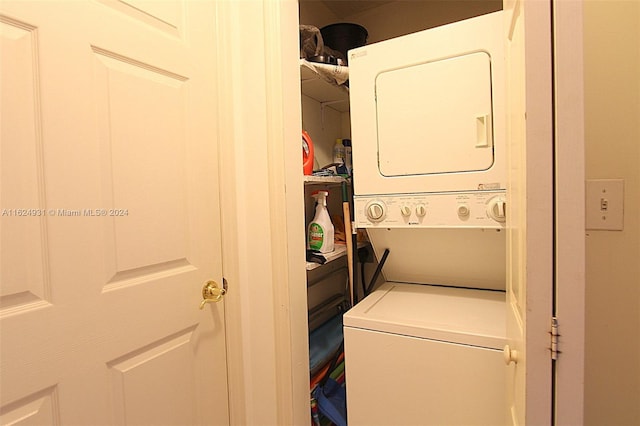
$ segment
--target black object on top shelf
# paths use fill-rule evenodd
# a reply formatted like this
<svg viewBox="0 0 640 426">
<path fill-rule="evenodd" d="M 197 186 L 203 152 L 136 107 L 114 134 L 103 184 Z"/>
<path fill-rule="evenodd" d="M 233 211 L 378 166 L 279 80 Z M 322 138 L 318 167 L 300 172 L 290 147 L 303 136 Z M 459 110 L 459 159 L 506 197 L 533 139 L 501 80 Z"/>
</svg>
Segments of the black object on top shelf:
<svg viewBox="0 0 640 426">
<path fill-rule="evenodd" d="M 365 45 L 368 37 L 368 31 L 360 25 L 352 23 L 335 23 L 321 28 L 320 30 L 325 47 L 328 47 L 338 52 L 343 56 L 346 63 L 348 64 L 348 59 L 347 54 L 348 50 Z"/>
</svg>

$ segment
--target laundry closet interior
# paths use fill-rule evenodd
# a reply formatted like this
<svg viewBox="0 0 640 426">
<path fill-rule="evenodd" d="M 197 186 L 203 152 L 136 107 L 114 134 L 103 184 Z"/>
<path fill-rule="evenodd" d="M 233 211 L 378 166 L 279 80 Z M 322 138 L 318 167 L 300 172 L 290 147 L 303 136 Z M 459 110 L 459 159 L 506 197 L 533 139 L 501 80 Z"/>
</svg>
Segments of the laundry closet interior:
<svg viewBox="0 0 640 426">
<path fill-rule="evenodd" d="M 483 16 L 496 15 L 502 8 L 502 1 L 335 1 L 299 0 L 299 22 L 301 26 L 321 28 L 336 23 L 355 23 L 366 29 L 368 39 L 355 60 L 344 65 L 352 79 L 337 86 L 326 81 L 308 61 L 300 60 L 302 129 L 313 142 L 314 174 L 334 161 L 334 147 L 338 138 L 351 145 L 353 176 L 303 176 L 305 228 L 313 221 L 315 210 L 314 192 L 327 191 L 327 208 L 338 236 L 334 252 L 314 258 L 307 241 L 307 276 L 312 424 L 348 424 L 352 425 L 407 423 L 438 424 L 457 423 L 491 424 L 502 423 L 505 385 L 503 375 L 505 255 L 505 170 L 497 170 L 505 165 L 503 119 L 504 105 L 496 106 L 496 99 L 504 95 L 499 61 L 502 57 L 488 46 L 501 36 L 456 44 L 450 28 L 434 35 L 404 37 Z M 422 117 L 412 111 L 462 111 L 454 97 L 466 97 L 463 81 L 472 89 L 482 86 L 485 100 L 469 106 L 472 148 L 452 148 L 457 143 L 443 140 L 440 148 L 424 148 L 433 141 L 420 127 L 438 127 L 442 118 Z M 438 88 L 448 93 L 434 105 L 423 109 L 424 101 Z M 424 43 L 447 45 L 451 41 L 454 51 L 437 47 L 423 55 L 416 53 Z M 411 81 L 433 80 L 422 89 L 411 87 Z M 435 133 L 445 140 L 450 128 Z M 341 406 L 346 383 L 346 412 Z M 472 31 L 492 25 L 488 20 Z M 452 120 L 451 128 L 465 127 Z M 436 80 L 446 74 L 447 82 Z M 477 64 L 479 72 L 469 72 Z M 396 54 L 403 49 L 413 53 Z"/>
</svg>

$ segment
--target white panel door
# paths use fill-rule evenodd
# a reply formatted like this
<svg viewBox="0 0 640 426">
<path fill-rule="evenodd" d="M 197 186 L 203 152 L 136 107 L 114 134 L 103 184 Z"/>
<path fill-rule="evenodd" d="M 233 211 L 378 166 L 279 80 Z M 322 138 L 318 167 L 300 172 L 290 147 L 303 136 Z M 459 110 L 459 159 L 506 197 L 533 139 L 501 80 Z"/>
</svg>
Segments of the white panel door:
<svg viewBox="0 0 640 426">
<path fill-rule="evenodd" d="M 223 303 L 211 304 L 199 311 L 203 284 L 210 279 L 222 284 L 220 221 L 217 164 L 215 9 L 212 1 L 178 1 L 98 0 L 59 2 L 3 2 L 0 11 L 2 65 L 1 226 L 0 318 L 1 334 L 0 423 L 44 425 L 153 424 L 229 424 Z"/>
<path fill-rule="evenodd" d="M 550 3 L 546 2 L 515 0 L 505 2 L 507 101 L 508 178 L 507 247 L 507 332 L 509 351 L 514 362 L 510 363 L 507 372 L 508 422 L 515 425 L 537 425 L 550 424 L 552 416 L 552 366 L 549 335 L 552 312 L 553 269 L 553 159 Z"/>
</svg>

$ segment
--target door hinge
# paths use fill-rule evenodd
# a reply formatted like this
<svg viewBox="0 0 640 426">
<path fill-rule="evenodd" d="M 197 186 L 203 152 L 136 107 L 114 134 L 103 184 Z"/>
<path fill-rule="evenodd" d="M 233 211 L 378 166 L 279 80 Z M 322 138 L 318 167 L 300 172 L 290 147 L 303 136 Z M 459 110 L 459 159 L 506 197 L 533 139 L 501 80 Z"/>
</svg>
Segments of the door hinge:
<svg viewBox="0 0 640 426">
<path fill-rule="evenodd" d="M 551 328 L 550 335 L 551 339 L 550 352 L 552 360 L 557 360 L 559 355 L 560 351 L 558 347 L 558 340 L 560 335 L 558 331 L 559 326 L 557 317 L 552 317 L 551 322 Z"/>
</svg>

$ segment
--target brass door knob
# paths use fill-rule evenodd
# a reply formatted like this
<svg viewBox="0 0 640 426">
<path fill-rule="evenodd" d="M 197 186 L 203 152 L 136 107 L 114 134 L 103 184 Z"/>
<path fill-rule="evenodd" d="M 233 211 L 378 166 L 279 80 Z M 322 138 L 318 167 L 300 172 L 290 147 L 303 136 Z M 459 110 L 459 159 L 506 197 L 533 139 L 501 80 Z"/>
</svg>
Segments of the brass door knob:
<svg viewBox="0 0 640 426">
<path fill-rule="evenodd" d="M 216 303 L 220 301 L 226 293 L 226 289 L 220 288 L 216 282 L 212 280 L 208 280 L 204 285 L 202 289 L 202 295 L 203 299 L 200 305 L 200 309 L 203 309 L 207 303 Z"/>
</svg>

